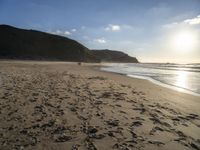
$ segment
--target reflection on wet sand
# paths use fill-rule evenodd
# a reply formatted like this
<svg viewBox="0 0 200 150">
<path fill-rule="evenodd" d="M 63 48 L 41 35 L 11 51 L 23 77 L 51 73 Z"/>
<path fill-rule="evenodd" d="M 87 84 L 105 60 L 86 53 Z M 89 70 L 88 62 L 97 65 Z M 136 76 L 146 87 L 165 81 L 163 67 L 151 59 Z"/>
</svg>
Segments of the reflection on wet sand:
<svg viewBox="0 0 200 150">
<path fill-rule="evenodd" d="M 188 87 L 187 83 L 188 85 L 188 79 L 187 72 L 185 71 L 178 71 L 176 72 L 177 74 L 175 85 L 178 87 L 181 87 L 181 88 L 178 89 L 178 91 L 183 91 L 183 89 L 180 89 L 182 88 L 187 88 Z"/>
</svg>

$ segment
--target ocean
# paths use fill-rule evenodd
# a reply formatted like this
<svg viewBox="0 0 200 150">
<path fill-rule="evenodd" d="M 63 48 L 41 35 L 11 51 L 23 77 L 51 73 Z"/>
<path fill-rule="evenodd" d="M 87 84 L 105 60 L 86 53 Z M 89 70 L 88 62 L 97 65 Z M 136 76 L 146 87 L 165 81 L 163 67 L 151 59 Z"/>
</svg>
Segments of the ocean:
<svg viewBox="0 0 200 150">
<path fill-rule="evenodd" d="M 110 63 L 105 63 L 101 70 L 118 73 L 127 75 L 127 76 L 136 78 L 140 78 L 145 79 L 160 85 L 177 90 L 180 92 L 183 92 L 195 95 L 200 96 L 200 64 L 169 64 L 149 63 L 114 63 L 108 64 Z"/>
</svg>

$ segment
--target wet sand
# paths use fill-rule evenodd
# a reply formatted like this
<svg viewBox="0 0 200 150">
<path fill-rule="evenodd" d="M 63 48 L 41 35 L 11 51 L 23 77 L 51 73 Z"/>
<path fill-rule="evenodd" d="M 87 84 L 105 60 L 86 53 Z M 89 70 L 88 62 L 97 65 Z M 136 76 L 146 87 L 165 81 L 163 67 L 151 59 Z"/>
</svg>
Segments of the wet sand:
<svg viewBox="0 0 200 150">
<path fill-rule="evenodd" d="M 84 64 L 80 66 L 75 63 L 49 62 L 12 61 L 0 61 L 0 150 L 18 149 L 34 150 L 97 150 L 111 150 L 109 149 L 124 150 L 138 149 L 143 150 L 169 150 L 173 149 L 180 150 L 200 150 L 200 97 L 182 93 L 159 86 L 145 80 L 131 78 L 118 74 L 103 72 L 98 69 L 97 64 Z"/>
</svg>

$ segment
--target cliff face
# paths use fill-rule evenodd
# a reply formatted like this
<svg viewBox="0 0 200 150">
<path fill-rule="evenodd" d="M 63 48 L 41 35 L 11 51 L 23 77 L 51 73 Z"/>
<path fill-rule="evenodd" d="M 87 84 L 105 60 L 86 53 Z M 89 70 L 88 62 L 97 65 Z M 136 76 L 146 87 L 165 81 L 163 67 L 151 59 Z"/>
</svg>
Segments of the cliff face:
<svg viewBox="0 0 200 150">
<path fill-rule="evenodd" d="M 103 62 L 111 62 L 126 63 L 138 63 L 138 60 L 134 57 L 132 57 L 125 53 L 119 51 L 109 50 L 105 49 L 107 50 L 92 50 L 95 56 Z"/>
<path fill-rule="evenodd" d="M 2 58 L 25 59 L 46 60 L 51 60 L 72 61 L 94 62 L 99 62 L 100 60 L 95 57 L 93 53 L 87 48 L 81 44 L 74 40 L 64 37 L 50 34 L 42 32 L 31 30 L 26 30 L 20 29 L 5 25 L 0 25 L 0 57 Z"/>
<path fill-rule="evenodd" d="M 102 61 L 111 62 L 138 62 L 136 58 L 128 56 L 128 55 L 122 52 L 117 51 L 103 50 L 90 50 L 78 42 L 74 40 L 64 37 L 43 32 L 33 30 L 29 30 L 19 29 L 11 26 L 5 25 L 0 25 L 0 58 L 9 59 L 17 59 L 40 60 L 55 60 L 64 61 L 87 62 L 98 62 Z"/>
</svg>

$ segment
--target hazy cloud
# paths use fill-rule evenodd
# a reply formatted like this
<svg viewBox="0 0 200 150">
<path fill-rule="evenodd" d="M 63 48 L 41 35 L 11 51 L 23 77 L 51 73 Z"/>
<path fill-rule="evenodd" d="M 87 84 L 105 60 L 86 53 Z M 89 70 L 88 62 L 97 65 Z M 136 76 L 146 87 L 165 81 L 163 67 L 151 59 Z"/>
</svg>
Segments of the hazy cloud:
<svg viewBox="0 0 200 150">
<path fill-rule="evenodd" d="M 64 35 L 70 35 L 72 34 L 68 31 L 66 31 L 65 30 Z"/>
<path fill-rule="evenodd" d="M 109 24 L 105 29 L 107 31 L 118 31 L 122 28 L 118 25 Z"/>
<path fill-rule="evenodd" d="M 81 28 L 83 31 L 86 27 L 85 26 L 81 26 Z"/>
<path fill-rule="evenodd" d="M 52 33 L 57 34 L 59 35 L 62 34 L 62 31 L 58 30 L 56 30 L 56 31 Z"/>
<path fill-rule="evenodd" d="M 75 29 L 70 30 L 73 32 L 74 32 L 78 31 Z"/>
<path fill-rule="evenodd" d="M 197 16 L 197 17 L 189 19 L 185 19 L 185 20 L 179 22 L 175 22 L 168 24 L 163 25 L 162 27 L 165 28 L 173 28 L 179 25 L 196 25 L 200 24 L 200 15 Z"/>
<path fill-rule="evenodd" d="M 98 39 L 94 39 L 94 42 L 101 43 L 99 44 L 104 44 L 108 42 L 104 39 L 106 38 L 96 38 Z"/>
<path fill-rule="evenodd" d="M 88 40 L 89 38 L 89 37 L 85 35 L 83 36 L 82 37 L 82 38 Z"/>
<path fill-rule="evenodd" d="M 57 30 L 56 31 L 50 32 L 50 33 L 63 36 L 67 36 L 71 35 L 71 32 L 70 32 L 66 30 L 67 31 Z"/>
<path fill-rule="evenodd" d="M 191 25 L 195 25 L 200 24 L 200 15 L 197 16 L 197 17 L 190 19 L 188 19 L 184 20 L 184 23 L 187 23 Z"/>
<path fill-rule="evenodd" d="M 162 27 L 164 28 L 168 28 L 169 29 L 174 27 L 178 25 L 178 23 L 177 22 L 173 22 L 173 23 L 163 25 Z"/>
</svg>

